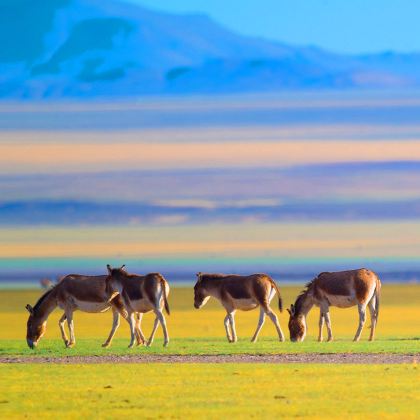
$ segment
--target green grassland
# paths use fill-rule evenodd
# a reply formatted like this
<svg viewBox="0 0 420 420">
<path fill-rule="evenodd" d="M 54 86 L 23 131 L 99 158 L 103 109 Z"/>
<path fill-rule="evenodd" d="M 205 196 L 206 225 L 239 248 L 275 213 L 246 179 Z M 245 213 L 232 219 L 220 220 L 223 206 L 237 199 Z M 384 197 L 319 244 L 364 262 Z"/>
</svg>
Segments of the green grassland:
<svg viewBox="0 0 420 420">
<path fill-rule="evenodd" d="M 411 354 L 420 352 L 420 341 L 399 339 L 379 340 L 373 343 L 364 342 L 354 343 L 345 340 L 322 344 L 312 339 L 300 344 L 287 342 L 283 344 L 272 338 L 265 338 L 254 344 L 247 339 L 241 338 L 236 344 L 229 344 L 224 338 L 176 338 L 171 341 L 168 348 L 162 348 L 163 339 L 157 339 L 151 347 L 136 347 L 132 349 L 127 349 L 128 339 L 116 339 L 111 348 L 105 349 L 101 348 L 101 339 L 82 339 L 78 341 L 75 348 L 66 349 L 62 341 L 58 339 L 42 342 L 37 350 L 31 350 L 26 347 L 26 342 L 19 342 L 15 340 L 6 340 L 1 342 L 0 356 L 9 356 L 13 357 L 26 356 L 42 357 L 82 356 L 95 355 L 99 356 L 110 355 L 139 355 L 143 354 L 166 355 L 223 355 L 246 354 L 275 354 L 298 353 L 379 353 Z"/>
<path fill-rule="evenodd" d="M 420 375 L 416 365 L 334 365 L 214 364 L 210 365 L 192 364 L 163 364 L 135 365 L 131 364 L 71 365 L 26 365 L 0 365 L 0 418 L 7 418 L 118 418 L 136 415 L 148 418 L 271 418 L 275 416 L 322 418 L 416 418 L 420 409 L 419 395 L 416 390 Z"/>
<path fill-rule="evenodd" d="M 76 312 L 75 316 L 76 346 L 72 349 L 65 349 L 58 330 L 58 319 L 61 312 L 57 309 L 50 317 L 46 334 L 35 351 L 29 349 L 25 341 L 27 313 L 24 308 L 26 303 L 34 304 L 42 292 L 38 290 L 0 290 L 0 298 L 3 303 L 0 309 L 0 355 L 7 356 L 39 355 L 46 356 L 109 354 L 137 354 L 141 353 L 156 354 L 263 354 L 312 352 L 319 353 L 342 352 L 371 352 L 414 353 L 420 351 L 420 337 L 419 328 L 420 308 L 419 303 L 420 285 L 384 285 L 382 294 L 381 309 L 376 342 L 367 342 L 369 321 L 367 321 L 361 342 L 352 343 L 358 320 L 356 308 L 342 309 L 332 309 L 332 319 L 335 341 L 331 343 L 320 343 L 316 342 L 317 334 L 318 313 L 316 308 L 311 312 L 308 321 L 308 336 L 304 343 L 278 342 L 274 327 L 267 319 L 257 343 L 250 343 L 250 338 L 256 327 L 259 311 L 237 312 L 236 319 L 239 342 L 234 344 L 227 343 L 223 325 L 224 311 L 218 302 L 210 300 L 204 308 L 196 311 L 192 306 L 193 298 L 191 288 L 172 288 L 170 296 L 171 315 L 166 317 L 171 340 L 168 348 L 162 348 L 161 330 L 159 327 L 156 341 L 151 348 L 139 347 L 127 350 L 129 339 L 128 325 L 123 320 L 111 348 L 103 349 L 100 344 L 105 340 L 111 326 L 111 313 L 91 314 Z M 281 287 L 285 306 L 291 304 L 300 289 L 295 287 Z M 278 313 L 277 302 L 273 301 L 272 306 L 279 315 L 280 323 L 287 337 L 287 312 Z M 152 313 L 144 316 L 143 329 L 146 335 L 150 332 L 153 319 Z"/>
</svg>

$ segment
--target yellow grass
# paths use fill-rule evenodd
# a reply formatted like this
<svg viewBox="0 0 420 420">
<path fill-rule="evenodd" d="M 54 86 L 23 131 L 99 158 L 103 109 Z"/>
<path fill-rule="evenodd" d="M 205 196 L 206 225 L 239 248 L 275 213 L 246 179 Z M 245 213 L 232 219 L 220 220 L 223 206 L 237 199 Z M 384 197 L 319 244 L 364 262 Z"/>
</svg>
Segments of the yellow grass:
<svg viewBox="0 0 420 420">
<path fill-rule="evenodd" d="M 414 365 L 352 365 L 213 364 L 209 365 L 187 364 L 136 364 L 73 365 L 67 366 L 50 364 L 36 365 L 0 365 L 0 416 L 5 419 L 20 418 L 120 418 L 132 417 L 149 418 L 209 419 L 234 418 L 262 418 L 266 419 L 299 417 L 323 419 L 327 418 L 348 419 L 417 419 L 420 406 L 416 385 L 419 381 L 419 371 Z"/>
<path fill-rule="evenodd" d="M 168 319 L 168 327 L 172 339 L 194 337 L 225 337 L 223 319 L 226 313 L 217 302 L 212 301 L 200 310 L 193 309 L 193 293 L 192 288 L 172 288 L 169 300 L 172 312 Z M 416 285 L 383 285 L 380 317 L 377 332 L 377 339 L 396 338 L 413 338 L 419 336 L 420 302 L 419 294 L 420 286 Z M 0 312 L 0 339 L 24 339 L 26 332 L 26 321 L 28 316 L 24 307 L 26 303 L 34 304 L 42 292 L 36 291 L 1 291 L 0 295 L 3 306 Z M 75 315 L 76 338 L 104 338 L 110 330 L 111 322 L 111 313 L 99 314 L 89 314 L 78 312 Z M 351 340 L 357 327 L 358 317 L 356 308 L 342 309 L 332 308 L 331 315 L 334 334 L 337 339 Z M 250 338 L 256 327 L 258 316 L 258 310 L 246 312 L 238 312 L 236 316 L 237 331 L 240 338 Z M 58 321 L 61 311 L 57 310 L 50 316 L 46 339 L 59 339 Z M 281 286 L 285 306 L 289 306 L 294 300 L 300 289 L 296 287 L 289 287 Z M 309 337 L 315 338 L 317 333 L 318 313 L 316 307 L 308 317 Z M 268 319 L 261 332 L 261 338 L 276 336 L 274 327 Z M 144 317 L 144 332 L 150 332 L 154 315 L 149 314 Z M 128 338 L 128 325 L 124 321 L 115 337 Z M 279 317 L 282 328 L 286 333 L 288 319 L 287 312 L 283 312 Z M 277 302 L 273 301 L 272 306 L 278 314 Z M 364 339 L 368 334 L 368 328 L 364 329 Z"/>
</svg>

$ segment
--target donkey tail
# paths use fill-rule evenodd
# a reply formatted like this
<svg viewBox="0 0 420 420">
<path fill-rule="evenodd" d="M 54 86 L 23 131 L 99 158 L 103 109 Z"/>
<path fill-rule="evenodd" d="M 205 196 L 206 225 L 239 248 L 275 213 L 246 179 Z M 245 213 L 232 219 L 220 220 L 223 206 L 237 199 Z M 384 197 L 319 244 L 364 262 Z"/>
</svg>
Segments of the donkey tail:
<svg viewBox="0 0 420 420">
<path fill-rule="evenodd" d="M 167 298 L 167 292 L 168 284 L 164 277 L 160 275 L 160 279 L 162 290 L 162 295 L 164 302 L 165 311 L 166 311 L 169 316 L 170 314 L 170 310 Z"/>
<path fill-rule="evenodd" d="M 272 286 L 275 290 L 277 294 L 278 298 L 278 303 L 279 311 L 282 312 L 283 310 L 283 305 L 281 296 L 280 291 L 275 281 L 270 277 L 269 276 L 270 282 Z"/>
<path fill-rule="evenodd" d="M 376 281 L 375 296 L 375 307 L 376 319 L 376 323 L 378 322 L 379 312 L 380 300 L 381 282 L 378 276 L 377 277 Z"/>
</svg>

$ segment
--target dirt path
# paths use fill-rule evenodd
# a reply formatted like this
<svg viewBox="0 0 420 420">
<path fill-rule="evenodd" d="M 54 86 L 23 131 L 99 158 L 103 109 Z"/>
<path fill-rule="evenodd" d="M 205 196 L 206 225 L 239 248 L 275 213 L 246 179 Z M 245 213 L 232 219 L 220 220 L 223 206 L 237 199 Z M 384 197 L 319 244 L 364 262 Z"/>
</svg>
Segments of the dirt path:
<svg viewBox="0 0 420 420">
<path fill-rule="evenodd" d="M 308 354 L 289 354 L 267 355 L 130 355 L 88 356 L 50 357 L 10 357 L 4 356 L 0 357 L 0 363 L 44 363 L 67 364 L 88 364 L 111 363 L 312 363 L 335 364 L 391 364 L 414 363 L 420 360 L 420 354 L 381 354 L 359 353 L 323 354 L 313 353 Z"/>
</svg>

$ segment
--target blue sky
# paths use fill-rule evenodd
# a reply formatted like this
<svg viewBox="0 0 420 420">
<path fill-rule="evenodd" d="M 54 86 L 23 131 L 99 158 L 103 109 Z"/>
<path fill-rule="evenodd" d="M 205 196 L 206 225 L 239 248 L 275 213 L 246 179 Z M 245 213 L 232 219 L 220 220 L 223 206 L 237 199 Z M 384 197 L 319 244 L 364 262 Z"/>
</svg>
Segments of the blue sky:
<svg viewBox="0 0 420 420">
<path fill-rule="evenodd" d="M 154 9 L 179 13 L 194 12 L 205 13 L 229 28 L 243 34 L 261 36 L 293 44 L 308 45 L 317 45 L 336 52 L 353 53 L 375 52 L 393 50 L 404 52 L 420 51 L 420 1 L 416 0 L 128 0 Z"/>
</svg>

